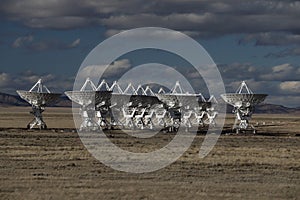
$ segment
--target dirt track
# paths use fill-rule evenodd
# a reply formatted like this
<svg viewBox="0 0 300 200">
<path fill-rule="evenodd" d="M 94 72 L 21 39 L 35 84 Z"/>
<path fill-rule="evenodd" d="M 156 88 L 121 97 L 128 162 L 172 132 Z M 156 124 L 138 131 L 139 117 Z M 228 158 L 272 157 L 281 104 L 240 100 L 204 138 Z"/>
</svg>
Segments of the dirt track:
<svg viewBox="0 0 300 200">
<path fill-rule="evenodd" d="M 198 157 L 199 148 L 203 139 L 201 135 L 197 136 L 189 150 L 176 162 L 165 168 L 155 172 L 143 174 L 133 174 L 116 171 L 105 166 L 91 156 L 82 144 L 76 132 L 44 131 L 29 131 L 18 129 L 3 129 L 0 133 L 0 181 L 1 185 L 0 194 L 0 199 L 205 199 L 222 199 L 226 198 L 259 199 L 297 199 L 300 195 L 300 137 L 295 136 L 299 133 L 300 116 L 261 116 L 269 126 L 259 127 L 265 133 L 274 133 L 266 136 L 256 135 L 243 136 L 227 135 L 221 136 L 212 152 L 204 160 Z M 173 135 L 160 135 L 147 142 L 142 140 L 136 141 L 113 132 L 110 139 L 118 145 L 129 149 L 140 148 L 149 149 L 171 139 Z M 16 121 L 10 121 L 5 113 L 11 113 L 9 108 L 1 110 L 0 127 L 22 127 L 30 120 L 29 115 L 25 113 L 26 109 L 17 111 L 10 117 L 17 117 Z M 68 128 L 72 126 L 71 116 L 68 110 L 58 109 L 60 112 L 50 110 L 45 120 L 49 122 L 50 127 L 55 125 L 60 128 L 64 127 Z M 289 122 L 288 128 L 284 129 L 283 122 Z M 60 119 L 58 123 L 54 123 L 54 119 Z M 12 124 L 3 123 L 8 122 Z"/>
</svg>

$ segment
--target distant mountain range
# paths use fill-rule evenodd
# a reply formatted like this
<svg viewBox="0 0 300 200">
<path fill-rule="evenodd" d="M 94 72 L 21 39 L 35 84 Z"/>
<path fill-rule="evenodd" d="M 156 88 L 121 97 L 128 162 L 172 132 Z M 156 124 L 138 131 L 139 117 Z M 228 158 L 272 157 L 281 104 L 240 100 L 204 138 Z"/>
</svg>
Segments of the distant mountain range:
<svg viewBox="0 0 300 200">
<path fill-rule="evenodd" d="M 254 113 L 261 114 L 300 114 L 300 108 L 291 108 L 280 105 L 270 104 L 262 103 L 256 106 L 255 107 Z M 233 106 L 229 105 L 227 105 L 227 113 L 231 113 L 233 108 Z"/>
<path fill-rule="evenodd" d="M 300 114 L 300 107 L 296 108 L 289 108 L 281 105 L 267 104 L 263 103 L 255 107 L 255 113 L 277 114 Z M 27 102 L 20 98 L 19 96 L 10 94 L 0 93 L 0 107 L 13 106 L 30 106 Z M 65 96 L 61 96 L 59 100 L 52 105 L 49 106 L 58 107 L 70 107 L 72 106 L 72 102 Z M 232 108 L 232 106 L 228 105 L 227 108 L 227 112 L 231 112 Z"/>
</svg>

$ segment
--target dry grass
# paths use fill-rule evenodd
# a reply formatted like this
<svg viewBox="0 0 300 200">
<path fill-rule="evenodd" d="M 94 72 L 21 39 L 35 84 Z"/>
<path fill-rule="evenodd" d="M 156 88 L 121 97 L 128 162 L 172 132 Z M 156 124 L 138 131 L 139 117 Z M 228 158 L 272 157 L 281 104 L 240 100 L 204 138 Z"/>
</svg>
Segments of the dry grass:
<svg viewBox="0 0 300 200">
<path fill-rule="evenodd" d="M 297 199 L 300 195 L 300 137 L 294 136 L 300 133 L 299 116 L 272 115 L 256 115 L 253 120 L 263 124 L 259 124 L 258 131 L 271 134 L 265 136 L 257 135 L 239 136 L 235 135 L 221 136 L 212 152 L 204 159 L 198 158 L 198 151 L 204 136 L 198 135 L 189 149 L 179 160 L 167 167 L 155 172 L 143 174 L 132 174 L 115 171 L 105 166 L 92 157 L 82 144 L 76 132 L 44 131 L 31 131 L 16 129 L 0 130 L 0 182 L 1 186 L 0 193 L 0 199 L 225 199 Z M 140 148 L 145 150 L 154 149 L 165 141 L 169 141 L 173 136 L 160 134 L 152 139 L 145 141 L 141 140 L 137 141 L 116 132 L 111 132 L 111 140 L 120 146 L 130 149 Z M 26 113 L 30 108 L 0 108 L 0 127 L 25 127 L 31 116 Z M 69 128 L 73 127 L 72 115 L 70 109 L 52 108 L 45 111 L 45 120 L 50 128 Z M 227 122 L 233 121 L 233 117 L 229 117 Z"/>
</svg>

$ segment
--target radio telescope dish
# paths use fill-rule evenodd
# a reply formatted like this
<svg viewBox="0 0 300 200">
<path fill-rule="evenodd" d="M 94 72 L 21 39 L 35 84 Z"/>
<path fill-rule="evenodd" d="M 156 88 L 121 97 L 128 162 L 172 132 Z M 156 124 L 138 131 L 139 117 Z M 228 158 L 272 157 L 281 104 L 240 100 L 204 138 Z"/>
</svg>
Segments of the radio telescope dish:
<svg viewBox="0 0 300 200">
<path fill-rule="evenodd" d="M 65 93 L 68 98 L 72 101 L 80 105 L 81 106 L 80 110 L 80 114 L 82 118 L 82 123 L 80 127 L 81 130 L 95 130 L 99 129 L 99 125 L 95 120 L 95 112 L 101 108 L 99 107 L 110 106 L 111 93 L 113 92 L 109 91 L 96 91 L 96 87 L 92 81 L 88 78 L 87 78 L 84 84 L 80 90 L 78 91 L 66 91 Z M 91 89 L 89 90 L 87 89 L 88 85 Z"/>
<path fill-rule="evenodd" d="M 162 88 L 157 94 L 155 94 L 158 98 L 161 101 L 167 105 L 167 107 L 172 108 L 177 108 L 188 105 L 195 105 L 195 102 L 202 103 L 206 102 L 204 98 L 201 94 L 195 94 L 185 93 L 182 89 L 180 83 L 177 81 L 174 87 L 170 92 L 171 93 L 165 93 Z"/>
<path fill-rule="evenodd" d="M 122 94 L 112 93 L 111 102 L 111 103 L 116 109 L 120 109 L 124 107 L 132 107 L 147 108 L 157 104 L 162 104 L 162 102 L 160 102 L 156 96 L 137 95 Z"/>
<path fill-rule="evenodd" d="M 65 93 L 68 98 L 81 106 L 87 106 L 91 104 L 95 105 L 99 104 L 103 102 L 105 103 L 105 105 L 109 104 L 111 96 L 112 91 L 66 91 Z"/>
<path fill-rule="evenodd" d="M 236 116 L 236 119 L 233 128 L 234 130 L 235 128 L 238 134 L 240 130 L 246 130 L 250 128 L 254 133 L 256 132 L 253 126 L 248 124 L 250 119 L 251 119 L 253 111 L 255 106 L 260 103 L 263 102 L 268 95 L 266 94 L 254 94 L 248 87 L 244 80 L 240 86 L 236 92 L 237 93 L 230 93 L 222 94 L 221 96 L 224 101 L 234 107 L 233 112 Z M 242 91 L 244 90 L 245 92 Z"/>
<path fill-rule="evenodd" d="M 31 129 L 35 126 L 37 125 L 41 129 L 46 129 L 47 127 L 46 123 L 43 121 L 42 112 L 44 112 L 45 108 L 44 107 L 56 101 L 61 95 L 62 94 L 55 93 L 51 93 L 46 86 L 43 85 L 41 79 L 39 79 L 32 88 L 28 91 L 18 90 L 16 91 L 20 97 L 32 105 L 32 110 L 31 114 L 33 114 L 35 118 L 27 125 L 27 128 Z"/>
<path fill-rule="evenodd" d="M 96 105 L 100 103 L 105 102 L 105 104 L 108 104 L 111 96 L 112 91 L 97 91 L 97 89 L 93 82 L 88 78 L 87 78 L 84 84 L 80 90 L 78 91 L 66 91 L 65 93 L 69 99 L 78 104 L 81 106 L 87 106 L 91 104 L 96 104 Z M 89 85 L 91 89 L 88 90 L 87 88 Z"/>
<path fill-rule="evenodd" d="M 235 107 L 244 104 L 249 104 L 253 106 L 254 106 L 264 101 L 267 96 L 267 94 L 242 94 L 244 93 L 240 94 L 232 93 L 228 93 L 226 94 L 222 94 L 221 96 L 224 100 L 227 103 Z"/>
<path fill-rule="evenodd" d="M 202 99 L 202 95 L 200 94 L 156 94 L 159 100 L 166 104 L 169 107 L 181 107 L 185 105 L 195 105 L 195 103 L 198 103 L 200 105 L 204 103 L 204 104 L 207 102 Z"/>
</svg>

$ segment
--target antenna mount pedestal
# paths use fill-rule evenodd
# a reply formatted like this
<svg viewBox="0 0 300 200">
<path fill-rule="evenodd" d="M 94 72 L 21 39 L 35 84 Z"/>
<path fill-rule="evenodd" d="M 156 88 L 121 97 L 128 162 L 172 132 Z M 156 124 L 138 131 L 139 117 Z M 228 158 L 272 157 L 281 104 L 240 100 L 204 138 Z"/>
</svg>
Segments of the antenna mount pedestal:
<svg viewBox="0 0 300 200">
<path fill-rule="evenodd" d="M 40 129 L 47 129 L 47 126 L 43 119 L 42 114 L 43 111 L 44 113 L 44 107 L 34 106 L 33 104 L 32 109 L 33 110 L 29 112 L 34 116 L 34 118 L 27 126 L 28 129 L 31 129 L 35 127 L 36 126 L 40 127 Z"/>
</svg>

